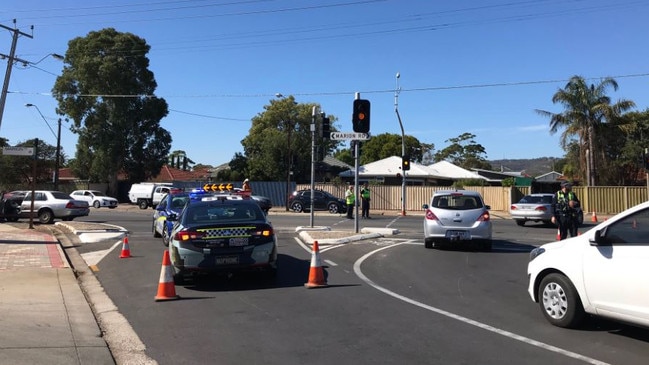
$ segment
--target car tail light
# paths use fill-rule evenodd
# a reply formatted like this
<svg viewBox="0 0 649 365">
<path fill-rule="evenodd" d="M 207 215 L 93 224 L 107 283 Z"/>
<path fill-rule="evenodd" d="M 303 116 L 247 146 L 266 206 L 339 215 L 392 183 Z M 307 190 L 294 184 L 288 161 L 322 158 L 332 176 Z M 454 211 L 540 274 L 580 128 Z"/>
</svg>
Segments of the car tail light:
<svg viewBox="0 0 649 365">
<path fill-rule="evenodd" d="M 181 230 L 174 235 L 174 240 L 179 241 L 188 241 L 192 240 L 201 239 L 203 238 L 205 234 L 201 232 L 191 231 L 185 231 Z"/>
<path fill-rule="evenodd" d="M 509 208 L 512 210 L 516 210 L 518 208 L 514 205 L 513 205 Z"/>
<path fill-rule="evenodd" d="M 486 222 L 490 220 L 490 213 L 487 211 L 486 211 L 482 214 L 481 214 L 477 220 L 478 221 L 482 221 Z"/>
<path fill-rule="evenodd" d="M 72 209 L 77 208 L 79 207 L 72 202 L 68 202 L 65 207 L 67 209 Z"/>
<path fill-rule="evenodd" d="M 433 212 L 429 209 L 425 211 L 427 212 L 426 213 L 425 218 L 428 220 L 439 220 Z"/>
<path fill-rule="evenodd" d="M 535 210 L 540 211 L 547 211 L 547 207 L 545 206 L 539 206 L 535 208 Z"/>
</svg>

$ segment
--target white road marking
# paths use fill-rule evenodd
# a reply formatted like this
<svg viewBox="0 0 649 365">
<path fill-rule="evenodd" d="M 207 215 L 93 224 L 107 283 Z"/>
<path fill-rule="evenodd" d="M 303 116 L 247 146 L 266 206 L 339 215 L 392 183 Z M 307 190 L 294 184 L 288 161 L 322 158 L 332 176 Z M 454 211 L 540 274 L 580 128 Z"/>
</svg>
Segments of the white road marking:
<svg viewBox="0 0 649 365">
<path fill-rule="evenodd" d="M 123 243 L 123 240 L 118 240 L 115 244 L 108 249 L 104 250 L 85 253 L 81 254 L 81 256 L 87 264 L 88 266 L 92 266 L 96 265 L 106 256 L 118 246 Z"/>
<path fill-rule="evenodd" d="M 610 365 L 610 364 L 580 354 L 538 341 L 504 330 L 443 310 L 414 300 L 404 296 L 400 295 L 380 286 L 373 282 L 361 272 L 361 266 L 362 262 L 374 254 L 383 250 L 401 245 L 401 243 L 389 246 L 382 247 L 364 255 L 355 262 L 353 267 L 354 271 L 358 277 L 369 285 L 382 292 L 393 297 L 424 309 L 465 323 L 519 341 L 550 351 L 591 364 L 598 365 Z"/>
<path fill-rule="evenodd" d="M 329 263 L 329 266 L 339 266 L 336 263 L 330 260 L 324 260 L 324 263 L 325 261 L 328 265 Z"/>
</svg>

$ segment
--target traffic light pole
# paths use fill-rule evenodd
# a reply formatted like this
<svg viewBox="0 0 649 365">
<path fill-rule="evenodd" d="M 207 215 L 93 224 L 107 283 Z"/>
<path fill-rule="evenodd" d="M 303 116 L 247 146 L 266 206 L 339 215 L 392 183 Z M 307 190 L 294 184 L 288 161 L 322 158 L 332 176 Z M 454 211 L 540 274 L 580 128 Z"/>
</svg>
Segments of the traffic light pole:
<svg viewBox="0 0 649 365">
<path fill-rule="evenodd" d="M 402 137 L 402 160 L 406 157 L 405 151 L 405 135 L 403 126 L 398 109 L 398 95 L 400 91 L 399 83 L 399 79 L 400 75 L 398 72 L 396 75 L 395 101 L 395 112 L 397 116 L 399 123 L 401 131 Z M 402 206 L 401 215 L 404 216 L 406 215 L 406 170 L 402 170 Z"/>
<path fill-rule="evenodd" d="M 315 137 L 316 115 L 316 111 L 317 107 L 313 105 L 312 114 L 312 122 L 310 126 L 312 140 L 311 147 L 311 183 L 310 190 L 311 188 L 310 205 L 310 227 L 313 228 L 314 226 L 314 199 L 315 185 L 314 181 L 315 177 Z"/>
<path fill-rule="evenodd" d="M 354 221 L 355 233 L 359 233 L 358 206 L 357 202 L 359 201 L 359 178 L 359 140 L 352 140 L 352 144 L 354 156 L 355 169 L 354 180 L 354 205 L 353 203 L 354 211 Z M 356 91 L 355 96 L 355 100 L 360 100 L 360 93 Z M 353 119 L 356 119 L 356 114 L 354 114 Z"/>
</svg>

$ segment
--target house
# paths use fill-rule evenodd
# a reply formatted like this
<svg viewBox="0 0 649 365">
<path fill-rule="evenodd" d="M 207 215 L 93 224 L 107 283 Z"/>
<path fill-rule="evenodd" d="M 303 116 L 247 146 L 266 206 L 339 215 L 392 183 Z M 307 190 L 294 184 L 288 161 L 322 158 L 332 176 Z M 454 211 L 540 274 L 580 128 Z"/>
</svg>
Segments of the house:
<svg viewBox="0 0 649 365">
<path fill-rule="evenodd" d="M 446 161 L 441 161 L 431 165 L 424 165 L 414 162 L 410 164 L 410 170 L 406 171 L 406 181 L 408 185 L 425 185 L 448 186 L 452 185 L 454 181 L 468 179 L 480 179 L 484 180 L 484 178 L 477 174 Z M 361 166 L 359 166 L 359 172 L 358 176 L 360 181 L 378 181 L 386 185 L 398 185 L 402 183 L 402 158 L 397 156 L 390 156 L 390 157 Z M 355 175 L 354 170 L 350 169 L 339 174 L 343 179 L 353 179 Z"/>
</svg>

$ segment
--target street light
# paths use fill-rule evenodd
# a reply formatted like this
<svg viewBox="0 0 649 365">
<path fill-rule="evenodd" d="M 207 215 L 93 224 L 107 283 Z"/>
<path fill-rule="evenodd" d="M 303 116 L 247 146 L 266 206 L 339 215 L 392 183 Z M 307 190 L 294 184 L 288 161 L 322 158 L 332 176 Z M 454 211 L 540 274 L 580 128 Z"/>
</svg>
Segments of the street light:
<svg viewBox="0 0 649 365">
<path fill-rule="evenodd" d="M 55 134 L 48 122 L 38 107 L 39 106 L 29 103 L 24 105 L 27 107 L 34 107 L 38 112 L 47 125 L 54 135 L 57 140 L 56 153 L 55 167 L 54 176 L 54 190 L 58 190 L 59 182 L 60 157 L 60 150 L 61 122 L 61 118 L 58 119 L 58 133 Z"/>
<path fill-rule="evenodd" d="M 3 85 L 2 90 L 0 94 L 0 127 L 2 122 L 4 109 L 8 92 L 8 88 L 9 84 L 12 67 L 15 61 L 20 62 L 26 65 L 32 64 L 33 65 L 41 62 L 46 58 L 50 56 L 58 60 L 64 60 L 64 57 L 60 55 L 55 53 L 51 53 L 47 55 L 37 62 L 32 62 L 28 61 L 15 57 L 15 50 L 16 42 L 18 34 L 29 36 L 21 32 L 18 32 L 9 28 L 8 29 L 14 31 L 14 39 L 11 50 L 10 55 L 0 53 L 0 59 L 7 59 L 7 67 L 6 71 Z M 0 25 L 0 27 L 7 27 Z"/>
</svg>

